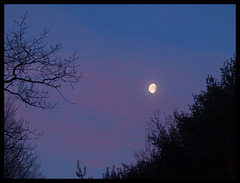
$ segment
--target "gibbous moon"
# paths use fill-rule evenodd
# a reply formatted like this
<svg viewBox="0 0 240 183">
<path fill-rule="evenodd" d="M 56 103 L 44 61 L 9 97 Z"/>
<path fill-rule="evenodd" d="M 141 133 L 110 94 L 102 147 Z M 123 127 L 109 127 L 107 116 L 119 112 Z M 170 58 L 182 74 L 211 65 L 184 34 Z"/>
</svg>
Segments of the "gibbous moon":
<svg viewBox="0 0 240 183">
<path fill-rule="evenodd" d="M 151 93 L 155 93 L 157 89 L 156 83 L 155 85 L 154 83 L 149 86 L 149 90 Z"/>
</svg>

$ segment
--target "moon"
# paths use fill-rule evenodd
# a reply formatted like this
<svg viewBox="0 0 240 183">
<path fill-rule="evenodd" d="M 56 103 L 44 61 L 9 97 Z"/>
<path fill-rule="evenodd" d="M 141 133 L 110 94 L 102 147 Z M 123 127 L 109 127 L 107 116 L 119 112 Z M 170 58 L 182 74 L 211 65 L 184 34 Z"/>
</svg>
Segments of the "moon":
<svg viewBox="0 0 240 183">
<path fill-rule="evenodd" d="M 156 83 L 155 85 L 154 83 L 150 85 L 149 88 L 149 92 L 154 93 L 156 92 L 157 88 Z"/>
</svg>

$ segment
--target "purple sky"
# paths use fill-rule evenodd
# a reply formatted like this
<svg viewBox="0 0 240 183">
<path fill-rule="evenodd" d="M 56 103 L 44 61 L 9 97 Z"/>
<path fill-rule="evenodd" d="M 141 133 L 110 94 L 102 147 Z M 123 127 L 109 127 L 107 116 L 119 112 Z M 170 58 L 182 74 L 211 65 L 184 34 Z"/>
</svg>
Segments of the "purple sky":
<svg viewBox="0 0 240 183">
<path fill-rule="evenodd" d="M 82 64 L 79 71 L 84 73 L 85 78 L 75 85 L 73 91 L 69 85 L 63 86 L 61 91 L 67 99 L 78 104 L 73 105 L 66 102 L 55 91 L 50 90 L 53 102 L 58 102 L 58 108 L 44 111 L 31 107 L 26 108 L 24 104 L 17 102 L 21 107 L 18 112 L 18 116 L 28 120 L 32 127 L 44 132 L 43 136 L 38 143 L 42 165 L 46 178 L 75 178 L 77 160 L 80 160 L 81 167 L 87 166 L 87 177 L 102 178 L 102 174 L 107 166 L 114 164 L 118 167 L 122 163 L 128 163 L 135 162 L 133 155 L 134 151 L 144 147 L 146 122 L 152 115 L 152 111 L 156 109 L 171 114 L 174 109 L 181 110 L 188 112 L 188 105 L 193 103 L 192 94 L 198 94 L 201 90 L 205 90 L 205 79 L 209 73 L 220 79 L 220 68 L 223 62 L 231 57 L 235 52 L 236 27 L 235 5 L 5 5 L 5 31 L 13 25 L 13 20 L 17 20 L 27 11 L 28 38 L 37 37 L 45 28 L 50 30 L 47 41 L 55 43 L 59 42 L 63 45 L 58 55 L 69 56 L 76 50 L 80 59 L 76 61 Z M 152 83 L 156 83 L 158 88 L 156 93 L 152 94 L 148 91 L 148 86 Z"/>
</svg>

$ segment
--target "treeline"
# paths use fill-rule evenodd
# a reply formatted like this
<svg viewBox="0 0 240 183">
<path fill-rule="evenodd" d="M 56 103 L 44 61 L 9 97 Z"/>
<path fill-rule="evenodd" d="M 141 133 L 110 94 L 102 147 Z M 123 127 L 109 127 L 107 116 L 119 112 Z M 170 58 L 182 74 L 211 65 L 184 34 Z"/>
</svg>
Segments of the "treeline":
<svg viewBox="0 0 240 183">
<path fill-rule="evenodd" d="M 106 173 L 102 174 L 104 179 L 124 178 L 122 179 L 131 178 L 236 178 L 236 56 L 229 61 L 225 61 L 221 70 L 221 81 L 217 81 L 213 76 L 206 77 L 206 90 L 197 95 L 193 95 L 194 105 L 189 105 L 190 113 L 180 112 L 174 111 L 172 115 L 163 114 L 156 110 L 153 115 L 147 123 L 147 130 L 146 144 L 145 149 L 135 153 L 136 163 L 130 165 L 124 164 L 116 171 L 114 166 L 110 173 L 108 167 Z"/>
</svg>

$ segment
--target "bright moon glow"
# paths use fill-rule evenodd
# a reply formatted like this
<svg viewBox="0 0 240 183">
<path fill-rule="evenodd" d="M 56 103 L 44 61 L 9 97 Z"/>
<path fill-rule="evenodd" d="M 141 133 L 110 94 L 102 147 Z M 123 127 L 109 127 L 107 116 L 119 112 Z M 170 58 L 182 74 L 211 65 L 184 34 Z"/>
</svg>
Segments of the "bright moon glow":
<svg viewBox="0 0 240 183">
<path fill-rule="evenodd" d="M 149 90 L 151 93 L 155 93 L 157 89 L 156 83 L 155 85 L 154 83 L 149 86 Z"/>
</svg>

